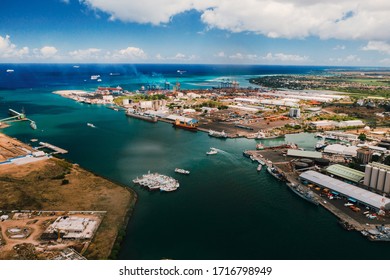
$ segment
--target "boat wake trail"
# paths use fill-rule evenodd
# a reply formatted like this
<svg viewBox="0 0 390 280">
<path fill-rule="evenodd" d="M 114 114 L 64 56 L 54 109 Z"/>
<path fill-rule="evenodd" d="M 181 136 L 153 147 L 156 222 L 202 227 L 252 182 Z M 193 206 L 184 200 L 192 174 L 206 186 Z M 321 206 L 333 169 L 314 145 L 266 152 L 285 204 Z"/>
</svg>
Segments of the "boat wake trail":
<svg viewBox="0 0 390 280">
<path fill-rule="evenodd" d="M 231 162 L 234 164 L 238 164 L 238 161 L 240 157 L 239 156 L 228 152 L 217 148 L 214 148 L 218 153 L 224 156 Z"/>
</svg>

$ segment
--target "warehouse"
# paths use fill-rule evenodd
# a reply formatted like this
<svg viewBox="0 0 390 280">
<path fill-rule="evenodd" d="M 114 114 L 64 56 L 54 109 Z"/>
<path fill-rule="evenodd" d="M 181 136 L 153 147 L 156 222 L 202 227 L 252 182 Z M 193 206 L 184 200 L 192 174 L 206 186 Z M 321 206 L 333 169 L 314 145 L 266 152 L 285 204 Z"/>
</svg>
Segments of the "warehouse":
<svg viewBox="0 0 390 280">
<path fill-rule="evenodd" d="M 310 158 L 315 159 L 322 158 L 322 153 L 320 152 L 309 151 L 305 151 L 293 149 L 288 149 L 287 152 L 287 156 L 295 157 Z"/>
<path fill-rule="evenodd" d="M 339 144 L 331 144 L 333 145 L 329 145 L 324 148 L 324 153 L 334 154 L 338 154 L 340 155 L 356 157 L 357 153 L 357 151 L 359 148 L 355 146 L 346 146 Z"/>
<path fill-rule="evenodd" d="M 335 164 L 330 166 L 326 169 L 327 173 L 331 174 L 340 178 L 347 180 L 351 182 L 357 183 L 363 180 L 365 173 L 348 167 L 339 164 Z"/>
<path fill-rule="evenodd" d="M 365 205 L 373 207 L 380 210 L 383 206 L 386 210 L 390 210 L 390 199 L 377 194 L 355 186 L 322 174 L 314 171 L 305 171 L 300 176 L 301 181 L 307 181 L 315 184 L 321 187 L 328 188 L 345 196 L 345 197 L 353 199 Z"/>
</svg>

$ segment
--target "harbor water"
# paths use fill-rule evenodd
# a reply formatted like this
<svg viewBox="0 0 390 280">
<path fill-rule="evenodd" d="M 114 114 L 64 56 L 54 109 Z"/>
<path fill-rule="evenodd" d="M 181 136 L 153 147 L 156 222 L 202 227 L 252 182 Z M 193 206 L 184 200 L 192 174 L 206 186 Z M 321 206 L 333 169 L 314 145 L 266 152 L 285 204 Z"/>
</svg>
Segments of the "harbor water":
<svg viewBox="0 0 390 280">
<path fill-rule="evenodd" d="M 260 173 L 256 172 L 257 165 L 241 155 L 244 150 L 253 149 L 260 141 L 243 139 L 215 139 L 200 131 L 196 133 L 174 128 L 168 123 L 153 123 L 126 117 L 124 113 L 111 110 L 104 106 L 83 104 L 52 94 L 53 90 L 74 88 L 79 89 L 92 88 L 96 85 L 73 80 L 64 83 L 63 78 L 46 77 L 43 70 L 43 83 L 34 82 L 6 87 L 6 77 L 0 77 L 0 118 L 7 117 L 8 107 L 17 110 L 24 109 L 28 117 L 36 122 L 38 129 L 32 130 L 27 122 L 16 122 L 2 132 L 26 142 L 33 138 L 56 145 L 69 151 L 65 157 L 81 166 L 133 188 L 138 194 L 138 202 L 127 227 L 127 232 L 119 255 L 120 259 L 325 259 L 387 259 L 390 243 L 370 242 L 357 232 L 347 232 L 338 225 L 337 218 L 323 208 L 314 206 L 288 190 L 285 184 L 275 180 L 264 168 Z M 152 192 L 134 185 L 131 180 L 149 171 L 169 175 L 180 181 L 179 190 L 170 193 Z M 313 149 L 316 140 L 312 134 L 287 135 L 286 139 L 265 140 L 260 142 L 266 146 L 289 142 L 297 143 L 300 147 Z M 211 70 L 205 75 L 199 75 L 187 83 L 217 79 L 222 73 L 212 77 Z M 176 167 L 190 170 L 191 174 L 187 176 L 173 172 Z M 219 152 L 215 155 L 205 155 L 214 146 Z M 130 77 L 118 76 L 125 85 Z M 89 74 L 100 74 L 92 65 Z M 26 77 L 31 69 L 21 69 Z M 36 73 L 40 68 L 31 66 Z M 241 75 L 254 75 L 244 71 Z M 96 127 L 91 127 L 86 124 L 91 123 Z"/>
</svg>

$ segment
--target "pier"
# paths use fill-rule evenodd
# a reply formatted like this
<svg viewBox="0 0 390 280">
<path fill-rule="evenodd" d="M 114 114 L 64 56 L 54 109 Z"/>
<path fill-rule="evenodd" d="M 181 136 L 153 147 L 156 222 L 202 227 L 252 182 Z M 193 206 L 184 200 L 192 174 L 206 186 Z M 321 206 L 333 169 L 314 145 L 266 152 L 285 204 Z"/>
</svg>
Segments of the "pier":
<svg viewBox="0 0 390 280">
<path fill-rule="evenodd" d="M 59 147 L 53 145 L 48 143 L 43 142 L 39 142 L 40 147 L 38 147 L 38 149 L 41 148 L 47 148 L 52 150 L 56 152 L 53 154 L 64 154 L 68 153 L 68 151 Z"/>
</svg>

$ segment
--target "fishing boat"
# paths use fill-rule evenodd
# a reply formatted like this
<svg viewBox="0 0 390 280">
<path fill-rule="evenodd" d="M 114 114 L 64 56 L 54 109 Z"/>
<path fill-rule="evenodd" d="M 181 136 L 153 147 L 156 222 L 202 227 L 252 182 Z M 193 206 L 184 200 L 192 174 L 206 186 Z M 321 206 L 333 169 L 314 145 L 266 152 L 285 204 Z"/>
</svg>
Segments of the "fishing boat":
<svg viewBox="0 0 390 280">
<path fill-rule="evenodd" d="M 304 190 L 300 185 L 296 185 L 292 183 L 287 183 L 288 188 L 300 197 L 313 204 L 318 205 L 319 205 L 319 203 L 317 199 L 314 196 L 313 192 L 309 190 Z"/>
<path fill-rule="evenodd" d="M 259 173 L 262 169 L 262 165 L 260 163 L 257 168 L 257 170 Z"/>
<path fill-rule="evenodd" d="M 190 171 L 183 169 L 179 168 L 175 168 L 174 172 L 175 171 L 177 173 L 188 175 L 190 174 Z"/>
<path fill-rule="evenodd" d="M 210 151 L 206 152 L 207 155 L 213 155 L 218 153 L 216 149 L 214 148 L 210 148 Z"/>
</svg>

